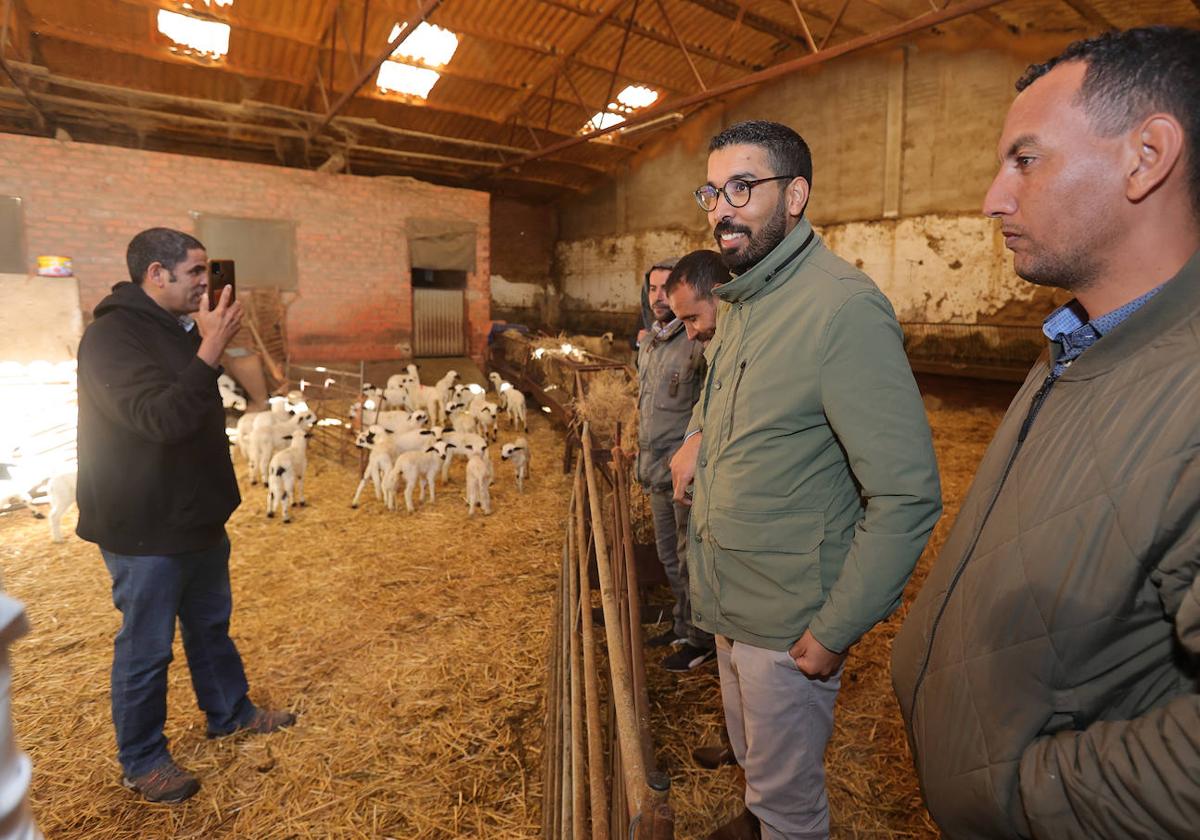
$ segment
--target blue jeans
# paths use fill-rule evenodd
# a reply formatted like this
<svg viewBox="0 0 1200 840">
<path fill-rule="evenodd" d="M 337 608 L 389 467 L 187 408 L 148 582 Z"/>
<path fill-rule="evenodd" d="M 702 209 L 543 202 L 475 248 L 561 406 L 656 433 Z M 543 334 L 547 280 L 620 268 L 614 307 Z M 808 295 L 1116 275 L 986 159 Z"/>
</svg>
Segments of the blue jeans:
<svg viewBox="0 0 1200 840">
<path fill-rule="evenodd" d="M 129 778 L 144 774 L 170 758 L 163 729 L 166 717 L 167 681 L 177 616 L 182 629 L 183 644 L 199 706 L 206 713 L 209 734 L 227 734 L 250 720 L 255 710 L 247 695 L 248 687 L 240 655 L 228 633 L 232 604 L 228 565 L 230 545 L 227 537 L 210 549 L 169 556 L 132 556 L 100 551 L 113 579 L 113 602 L 124 618 L 115 640 L 111 688 L 112 710 L 120 762 Z"/>
</svg>

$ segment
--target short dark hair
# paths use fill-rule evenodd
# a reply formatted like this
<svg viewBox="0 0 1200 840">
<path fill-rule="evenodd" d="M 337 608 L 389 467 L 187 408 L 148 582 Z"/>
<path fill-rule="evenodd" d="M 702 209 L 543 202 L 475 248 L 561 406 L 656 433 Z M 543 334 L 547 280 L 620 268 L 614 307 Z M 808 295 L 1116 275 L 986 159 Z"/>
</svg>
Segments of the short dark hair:
<svg viewBox="0 0 1200 840">
<path fill-rule="evenodd" d="M 672 257 L 656 261 L 644 274 L 646 283 L 649 283 L 651 273 L 655 271 L 665 270 L 670 271 L 677 265 L 678 258 Z"/>
<path fill-rule="evenodd" d="M 669 296 L 684 283 L 690 287 L 698 300 L 711 299 L 714 286 L 731 281 L 731 274 L 720 254 L 710 250 L 698 250 L 688 254 L 679 260 L 669 276 L 664 289 Z"/>
<path fill-rule="evenodd" d="M 746 144 L 758 146 L 766 150 L 774 175 L 787 175 L 803 177 L 812 186 L 813 168 L 811 152 L 807 144 L 799 134 L 788 126 L 776 122 L 760 120 L 748 120 L 729 126 L 711 139 L 709 146 L 710 153 L 732 145 Z"/>
<path fill-rule="evenodd" d="M 1119 32 L 1115 31 L 1072 43 L 1060 54 L 1044 63 L 1031 65 L 1016 84 L 1017 92 L 1023 91 L 1059 64 L 1075 61 L 1086 62 L 1087 68 L 1075 103 L 1083 108 L 1097 132 L 1109 137 L 1125 131 L 1154 111 L 1170 113 L 1180 121 L 1185 133 L 1188 180 L 1195 214 L 1200 217 L 1200 31 L 1181 27 L 1152 26 Z"/>
<path fill-rule="evenodd" d="M 127 249 L 126 262 L 132 281 L 136 284 L 142 284 L 147 270 L 152 263 L 158 262 L 170 271 L 174 271 L 175 266 L 187 259 L 188 251 L 195 249 L 204 250 L 204 246 L 198 239 L 184 232 L 164 227 L 157 227 L 142 231 L 131 240 Z"/>
</svg>

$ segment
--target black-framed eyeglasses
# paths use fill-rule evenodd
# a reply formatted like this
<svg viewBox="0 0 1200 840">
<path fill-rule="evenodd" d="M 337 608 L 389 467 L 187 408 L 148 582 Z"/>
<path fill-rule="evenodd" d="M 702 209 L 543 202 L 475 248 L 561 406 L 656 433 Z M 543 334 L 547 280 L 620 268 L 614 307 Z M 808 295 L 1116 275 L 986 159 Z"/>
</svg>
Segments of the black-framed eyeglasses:
<svg viewBox="0 0 1200 840">
<path fill-rule="evenodd" d="M 778 180 L 791 179 L 801 176 L 791 175 L 782 175 L 754 180 L 735 178 L 728 180 L 723 187 L 716 187 L 710 184 L 706 184 L 694 191 L 694 197 L 701 208 L 707 212 L 714 210 L 717 205 L 719 196 L 723 195 L 730 206 L 737 208 L 746 205 L 750 199 L 752 188 L 762 183 Z"/>
</svg>

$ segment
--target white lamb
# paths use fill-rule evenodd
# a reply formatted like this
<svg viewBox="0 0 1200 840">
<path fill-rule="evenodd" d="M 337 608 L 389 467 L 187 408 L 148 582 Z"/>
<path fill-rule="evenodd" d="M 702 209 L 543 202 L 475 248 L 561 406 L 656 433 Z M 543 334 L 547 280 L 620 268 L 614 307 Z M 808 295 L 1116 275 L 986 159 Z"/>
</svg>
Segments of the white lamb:
<svg viewBox="0 0 1200 840">
<path fill-rule="evenodd" d="M 49 483 L 50 508 L 49 519 L 52 541 L 61 544 L 64 540 L 61 529 L 61 521 L 65 513 L 74 505 L 76 500 L 77 472 L 71 471 L 54 476 Z"/>
<path fill-rule="evenodd" d="M 501 377 L 499 373 L 493 371 L 488 374 L 488 378 L 492 385 L 495 393 L 498 398 L 503 390 L 503 385 L 508 383 Z"/>
<path fill-rule="evenodd" d="M 450 467 L 455 456 L 467 459 L 473 454 L 486 451 L 488 445 L 485 437 L 474 433 L 452 431 L 443 433 L 442 438 L 452 445 L 447 457 L 442 467 L 441 481 L 445 484 L 448 480 Z"/>
<path fill-rule="evenodd" d="M 270 461 L 274 454 L 288 445 L 289 437 L 295 431 L 309 431 L 316 423 L 316 415 L 310 412 L 288 414 L 285 420 L 274 419 L 274 412 L 263 412 L 254 419 L 249 442 L 251 481 L 252 485 L 259 476 L 265 486 L 268 482 Z"/>
<path fill-rule="evenodd" d="M 308 437 L 312 434 L 299 428 L 289 435 L 283 436 L 291 442 L 287 448 L 275 453 L 270 459 L 267 496 L 267 517 L 272 519 L 276 510 L 282 508 L 282 522 L 290 523 L 290 505 L 306 506 L 303 485 L 307 462 L 306 449 Z"/>
<path fill-rule="evenodd" d="M 374 427 L 370 430 L 360 433 L 355 445 L 369 450 L 368 462 L 352 500 L 351 507 L 357 508 L 363 490 L 368 481 L 372 482 L 377 500 L 383 500 L 383 483 L 386 475 L 392 468 L 394 461 L 390 446 L 390 435 L 379 427 Z"/>
<path fill-rule="evenodd" d="M 498 431 L 496 423 L 499 411 L 499 406 L 486 400 L 483 396 L 475 398 L 470 404 L 468 409 L 476 421 L 479 433 L 495 441 Z"/>
<path fill-rule="evenodd" d="M 484 515 L 490 515 L 491 511 L 490 496 L 491 467 L 490 462 L 485 453 L 474 453 L 468 460 L 466 470 L 466 498 L 469 516 L 473 516 L 476 506 L 480 508 Z"/>
<path fill-rule="evenodd" d="M 457 401 L 452 401 L 446 404 L 447 415 L 449 424 L 454 431 L 472 433 L 478 432 L 476 417 L 469 412 L 467 404 Z"/>
<path fill-rule="evenodd" d="M 441 392 L 437 387 L 410 383 L 407 387 L 409 404 L 413 410 L 425 410 L 433 422 L 440 424 L 444 422 L 444 407 Z"/>
<path fill-rule="evenodd" d="M 525 437 L 519 437 L 512 443 L 505 444 L 501 451 L 501 460 L 510 461 L 514 464 L 518 492 L 523 493 L 523 486 L 525 478 L 529 475 L 530 451 Z"/>
<path fill-rule="evenodd" d="M 449 370 L 434 386 L 439 391 L 443 405 L 449 402 L 454 388 L 459 379 L 459 374 L 454 370 Z"/>
<path fill-rule="evenodd" d="M 408 451 L 397 456 L 393 466 L 384 479 L 384 498 L 389 510 L 395 510 L 399 480 L 403 476 L 405 483 L 404 493 L 406 508 L 409 513 L 414 513 L 413 494 L 414 485 L 420 487 L 420 501 L 424 501 L 426 489 L 428 489 L 430 504 L 436 503 L 435 481 L 437 473 L 445 461 L 451 444 L 441 440 L 420 451 Z"/>
<path fill-rule="evenodd" d="M 510 428 L 515 430 L 519 424 L 523 432 L 527 432 L 526 401 L 524 393 L 505 382 L 508 387 L 501 392 L 501 405 L 510 423 Z"/>
<path fill-rule="evenodd" d="M 247 398 L 245 393 L 232 377 L 225 374 L 219 374 L 217 384 L 224 408 L 244 412 L 247 408 Z"/>
</svg>

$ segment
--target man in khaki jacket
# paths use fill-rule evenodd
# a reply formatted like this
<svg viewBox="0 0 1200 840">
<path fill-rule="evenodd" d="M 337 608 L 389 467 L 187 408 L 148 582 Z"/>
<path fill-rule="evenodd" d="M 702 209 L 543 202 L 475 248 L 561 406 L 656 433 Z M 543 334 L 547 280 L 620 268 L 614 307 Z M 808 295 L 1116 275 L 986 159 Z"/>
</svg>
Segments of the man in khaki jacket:
<svg viewBox="0 0 1200 840">
<path fill-rule="evenodd" d="M 999 140 L 1000 169 L 985 198 L 984 211 L 999 220 L 1018 275 L 1032 282 L 1071 290 L 1076 298 L 1045 320 L 1050 356 L 1035 364 L 984 457 L 958 518 L 893 647 L 893 677 L 928 808 L 947 838 L 1035 838 L 1042 840 L 1200 837 L 1200 696 L 1195 685 L 1200 642 L 1200 132 L 1200 31 L 1156 28 L 1109 34 L 1079 43 L 1023 76 Z"/>
<path fill-rule="evenodd" d="M 714 337 L 706 351 L 709 370 L 688 438 L 671 462 L 676 498 L 683 501 L 695 475 L 688 555 L 694 623 L 715 635 L 727 727 L 736 759 L 746 772 L 746 811 L 711 838 L 765 837 L 774 840 L 829 837 L 823 765 L 842 665 L 851 646 L 898 605 L 900 594 L 940 512 L 940 493 L 930 432 L 891 305 L 870 279 L 829 251 L 804 217 L 813 175 L 809 148 L 795 131 L 777 123 L 754 121 L 733 125 L 711 140 L 707 183 L 696 191 L 726 263 L 737 277 L 713 292 L 721 301 Z"/>
</svg>

